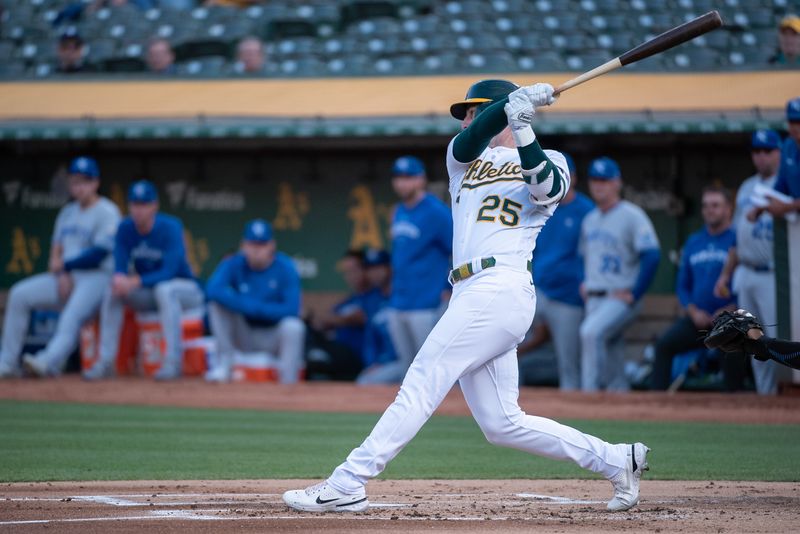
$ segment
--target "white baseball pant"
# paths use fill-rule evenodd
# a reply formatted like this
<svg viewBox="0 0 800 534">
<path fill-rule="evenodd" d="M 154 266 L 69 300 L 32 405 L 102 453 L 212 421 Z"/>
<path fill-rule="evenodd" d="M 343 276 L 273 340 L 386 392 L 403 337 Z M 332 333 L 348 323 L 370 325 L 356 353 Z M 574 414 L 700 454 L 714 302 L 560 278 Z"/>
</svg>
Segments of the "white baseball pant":
<svg viewBox="0 0 800 534">
<path fill-rule="evenodd" d="M 529 272 L 496 267 L 481 272 L 457 284 L 448 308 L 425 342 L 408 370 L 395 401 L 390 405 L 367 438 L 332 474 L 327 483 L 344 493 L 356 493 L 372 478 L 378 475 L 417 433 L 439 405 L 454 384 L 458 381 L 471 412 L 489 442 L 551 458 L 575 461 L 578 465 L 609 477 L 616 475 L 626 464 L 626 446 L 609 444 L 599 439 L 548 419 L 525 414 L 518 405 L 518 370 L 516 347 L 527 331 L 533 318 L 536 299 Z"/>
</svg>

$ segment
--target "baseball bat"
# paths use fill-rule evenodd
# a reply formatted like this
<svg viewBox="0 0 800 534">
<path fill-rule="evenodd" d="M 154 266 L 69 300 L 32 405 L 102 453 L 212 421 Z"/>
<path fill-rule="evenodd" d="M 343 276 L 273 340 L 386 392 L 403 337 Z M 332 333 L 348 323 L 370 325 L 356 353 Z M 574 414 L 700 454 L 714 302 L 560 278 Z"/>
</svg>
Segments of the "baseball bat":
<svg viewBox="0 0 800 534">
<path fill-rule="evenodd" d="M 643 43 L 615 58 L 562 84 L 555 89 L 553 94 L 557 95 L 571 88 L 626 65 L 636 62 L 667 50 L 717 28 L 722 25 L 722 19 L 717 11 L 711 11 L 703 15 L 669 30 Z"/>
</svg>

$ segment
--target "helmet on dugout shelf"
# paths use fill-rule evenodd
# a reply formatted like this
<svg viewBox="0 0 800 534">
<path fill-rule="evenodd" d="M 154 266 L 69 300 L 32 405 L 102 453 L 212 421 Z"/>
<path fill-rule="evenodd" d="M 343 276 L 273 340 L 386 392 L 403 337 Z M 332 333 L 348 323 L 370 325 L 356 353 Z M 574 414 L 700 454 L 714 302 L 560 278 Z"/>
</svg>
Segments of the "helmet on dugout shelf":
<svg viewBox="0 0 800 534">
<path fill-rule="evenodd" d="M 488 79 L 474 83 L 468 90 L 464 99 L 451 105 L 450 110 L 451 115 L 455 118 L 461 120 L 465 118 L 468 107 L 474 105 L 478 105 L 479 112 L 486 106 L 507 97 L 510 93 L 519 88 L 517 84 L 506 80 Z"/>
</svg>

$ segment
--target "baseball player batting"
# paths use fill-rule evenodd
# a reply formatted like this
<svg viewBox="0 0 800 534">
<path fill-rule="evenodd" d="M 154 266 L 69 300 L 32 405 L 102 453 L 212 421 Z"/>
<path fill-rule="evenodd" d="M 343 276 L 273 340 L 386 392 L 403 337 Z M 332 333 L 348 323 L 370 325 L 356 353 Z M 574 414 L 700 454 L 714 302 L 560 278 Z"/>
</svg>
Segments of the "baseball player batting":
<svg viewBox="0 0 800 534">
<path fill-rule="evenodd" d="M 453 248 L 454 269 L 449 273 L 454 290 L 449 306 L 420 349 L 406 375 L 395 401 L 390 405 L 365 441 L 324 481 L 303 490 L 286 491 L 282 499 L 295 510 L 318 512 L 364 510 L 369 506 L 364 485 L 380 473 L 422 427 L 457 381 L 472 413 L 489 442 L 558 460 L 569 460 L 610 480 L 615 492 L 607 507 L 612 511 L 627 510 L 638 503 L 641 472 L 647 469 L 648 447 L 641 443 L 612 444 L 551 420 L 525 414 L 518 405 L 518 369 L 516 349 L 531 324 L 537 301 L 529 266 L 537 235 L 569 188 L 569 172 L 562 153 L 542 149 L 531 126 L 538 107 L 554 103 L 553 87 L 543 83 L 521 88 L 506 80 L 485 80 L 470 86 L 465 99 L 450 106 L 451 115 L 461 120 L 462 130 L 449 144 L 446 157 L 454 225 Z"/>
</svg>

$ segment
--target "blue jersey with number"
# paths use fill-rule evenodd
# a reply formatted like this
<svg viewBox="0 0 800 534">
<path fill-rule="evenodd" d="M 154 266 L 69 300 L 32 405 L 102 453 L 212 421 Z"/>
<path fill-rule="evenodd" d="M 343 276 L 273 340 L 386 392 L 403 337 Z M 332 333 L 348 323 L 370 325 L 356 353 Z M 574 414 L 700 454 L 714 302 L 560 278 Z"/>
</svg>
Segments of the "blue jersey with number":
<svg viewBox="0 0 800 534">
<path fill-rule="evenodd" d="M 412 208 L 399 204 L 394 215 L 391 229 L 392 239 L 392 291 L 390 303 L 393 308 L 404 310 L 430 309 L 438 307 L 441 301 L 441 294 L 447 285 L 447 279 L 451 266 L 450 256 L 452 251 L 453 227 L 451 213 L 445 204 L 431 194 L 427 194 Z"/>
<path fill-rule="evenodd" d="M 566 204 L 562 201 L 542 229 L 537 239 L 537 245 L 533 257 L 533 268 L 534 284 L 537 290 L 542 292 L 549 298 L 569 304 L 580 306 L 582 302 L 579 292 L 579 286 L 583 278 L 583 264 L 578 252 L 582 220 L 594 207 L 593 201 L 578 191 L 573 200 Z"/>
</svg>

